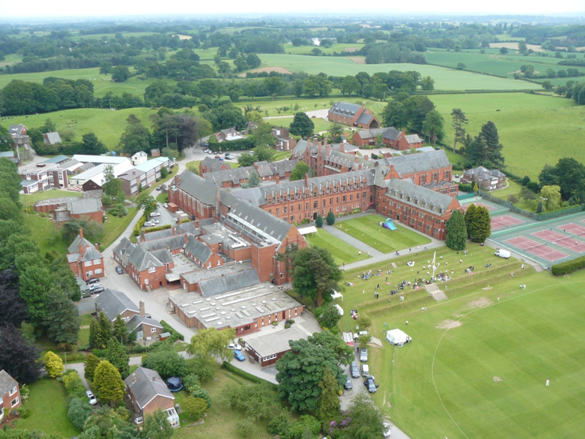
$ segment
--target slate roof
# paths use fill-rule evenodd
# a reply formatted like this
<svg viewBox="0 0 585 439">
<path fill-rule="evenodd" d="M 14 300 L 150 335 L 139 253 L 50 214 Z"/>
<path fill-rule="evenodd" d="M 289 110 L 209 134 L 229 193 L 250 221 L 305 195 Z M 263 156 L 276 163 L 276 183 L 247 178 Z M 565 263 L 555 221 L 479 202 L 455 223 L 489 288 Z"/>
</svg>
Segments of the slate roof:
<svg viewBox="0 0 585 439">
<path fill-rule="evenodd" d="M 142 411 L 156 396 L 162 396 L 171 400 L 174 400 L 174 396 L 167 387 L 164 381 L 156 371 L 142 367 L 138 367 L 135 371 L 124 380 L 127 387 L 134 397 L 136 402 Z"/>
<path fill-rule="evenodd" d="M 210 169 L 206 172 L 216 172 L 221 171 L 225 163 L 217 159 L 209 157 L 205 157 L 203 161 L 201 161 L 201 166 Z"/>
<path fill-rule="evenodd" d="M 389 187 L 385 195 L 428 212 L 435 214 L 444 214 L 453 200 L 453 197 L 414 184 L 410 181 L 393 178 L 390 181 Z"/>
<path fill-rule="evenodd" d="M 110 321 L 114 321 L 118 315 L 123 313 L 126 310 L 130 310 L 139 313 L 140 311 L 138 307 L 122 292 L 108 288 L 96 297 L 95 302 L 99 309 L 104 312 Z"/>
<path fill-rule="evenodd" d="M 81 259 L 82 262 L 88 261 L 92 261 L 98 259 L 103 259 L 103 257 L 101 253 L 94 247 L 87 247 L 83 252 Z"/>
<path fill-rule="evenodd" d="M 185 235 L 175 235 L 159 239 L 152 240 L 140 243 L 139 245 L 148 251 L 154 251 L 167 248 L 171 251 L 177 250 L 183 248 L 185 244 Z"/>
<path fill-rule="evenodd" d="M 139 245 L 136 245 L 133 250 L 128 257 L 128 262 L 134 266 L 137 271 L 144 271 L 150 268 L 158 268 L 163 266 L 162 262 L 151 253 Z"/>
<path fill-rule="evenodd" d="M 245 288 L 260 284 L 260 280 L 255 269 L 247 270 L 243 272 L 225 275 L 205 280 L 201 280 L 199 284 L 202 296 L 205 297 L 213 296 L 213 295 L 226 293 L 226 292 Z"/>
<path fill-rule="evenodd" d="M 277 162 L 271 162 L 263 161 L 255 163 L 258 173 L 260 177 L 270 177 L 276 175 L 283 178 L 294 169 L 299 160 L 284 160 Z"/>
<path fill-rule="evenodd" d="M 167 249 L 162 249 L 160 250 L 152 251 L 151 254 L 163 264 L 169 264 L 173 262 L 173 258 L 171 252 Z"/>
<path fill-rule="evenodd" d="M 214 183 L 203 178 L 185 169 L 180 175 L 181 183 L 177 186 L 190 194 L 197 197 L 197 199 L 206 204 L 214 207 L 216 203 L 216 187 Z"/>
<path fill-rule="evenodd" d="M 211 172 L 207 172 L 203 175 L 205 179 L 211 181 L 216 185 L 221 187 L 224 182 L 231 182 L 234 184 L 240 184 L 242 180 L 247 181 L 250 176 L 250 172 L 255 171 L 255 166 L 247 166 L 249 167 L 244 167 L 226 170 L 222 170 Z"/>
<path fill-rule="evenodd" d="M 44 137 L 46 143 L 53 145 L 57 143 L 61 143 L 62 141 L 58 132 L 52 132 L 48 133 L 45 133 L 43 137 Z"/>
<path fill-rule="evenodd" d="M 145 241 L 150 241 L 163 238 L 167 238 L 173 236 L 173 232 L 172 227 L 168 229 L 160 230 L 143 234 L 143 237 Z"/>
<path fill-rule="evenodd" d="M 127 328 L 132 332 L 144 323 L 159 328 L 163 328 L 161 324 L 157 320 L 136 314 L 126 323 Z"/>
<path fill-rule="evenodd" d="M 213 253 L 211 249 L 206 245 L 193 236 L 189 236 L 189 239 L 185 249 L 187 251 L 195 258 L 205 264 L 209 259 Z"/>
<path fill-rule="evenodd" d="M 331 113 L 352 117 L 362 108 L 362 106 L 341 101 L 340 101 L 333 104 L 329 111 Z"/>
<path fill-rule="evenodd" d="M 450 167 L 451 165 L 444 151 L 442 150 L 434 150 L 436 151 L 413 154 L 409 154 L 392 157 L 381 160 L 381 163 L 388 165 L 394 165 L 396 171 L 401 175 L 432 170 L 442 168 Z"/>
<path fill-rule="evenodd" d="M 124 266 L 127 266 L 128 264 L 129 255 L 134 251 L 135 244 L 128 240 L 125 236 L 115 248 L 114 247 L 113 253 L 117 255 L 122 261 Z"/>
<path fill-rule="evenodd" d="M 79 169 L 83 172 L 93 168 L 96 166 L 92 163 L 86 163 L 77 168 L 78 169 Z"/>
<path fill-rule="evenodd" d="M 20 134 L 25 126 L 22 124 L 12 124 L 9 128 L 9 132 L 11 135 L 15 135 Z"/>
<path fill-rule="evenodd" d="M 469 169 L 464 171 L 464 176 L 477 176 L 481 179 L 496 178 L 501 178 L 507 176 L 497 169 L 488 169 L 482 166 L 478 166 L 480 167 Z"/>
<path fill-rule="evenodd" d="M 418 143 L 422 143 L 424 141 L 417 135 L 419 134 L 413 134 L 409 135 L 406 135 L 405 137 L 406 141 L 410 144 Z"/>
<path fill-rule="evenodd" d="M 201 230 L 197 228 L 196 229 L 196 224 L 193 220 L 188 222 L 182 223 L 181 224 L 177 226 L 183 234 L 184 233 L 190 233 L 194 235 L 194 236 L 198 236 L 201 234 Z"/>
<path fill-rule="evenodd" d="M 17 381 L 13 378 L 4 370 L 0 370 L 0 401 L 2 400 L 2 396 L 8 393 L 12 389 L 16 386 L 18 385 Z"/>
<path fill-rule="evenodd" d="M 372 114 L 368 114 L 364 112 L 360 116 L 357 120 L 356 123 L 360 124 L 369 124 L 374 117 Z"/>
<path fill-rule="evenodd" d="M 380 134 L 383 134 L 386 129 L 389 129 L 387 128 L 376 128 L 374 129 L 367 129 L 361 130 L 357 132 L 358 136 L 363 139 L 367 139 L 376 137 Z"/>
<path fill-rule="evenodd" d="M 67 208 L 71 214 L 77 214 L 79 215 L 97 212 L 103 210 L 103 207 L 101 199 L 95 198 L 75 198 L 67 202 Z"/>
<path fill-rule="evenodd" d="M 88 247 L 95 249 L 95 246 L 85 238 L 81 238 L 79 234 L 76 237 L 68 248 L 68 253 L 72 253 L 79 252 L 79 246 L 80 242 L 83 248 Z"/>
</svg>

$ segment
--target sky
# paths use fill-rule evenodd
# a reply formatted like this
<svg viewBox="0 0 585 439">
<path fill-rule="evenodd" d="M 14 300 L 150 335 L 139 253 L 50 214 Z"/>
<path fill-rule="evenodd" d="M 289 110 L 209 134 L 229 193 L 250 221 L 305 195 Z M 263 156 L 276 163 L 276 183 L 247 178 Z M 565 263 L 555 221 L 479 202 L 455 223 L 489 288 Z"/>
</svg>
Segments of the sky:
<svg viewBox="0 0 585 439">
<path fill-rule="evenodd" d="M 228 14 L 237 16 L 238 13 L 280 13 L 284 12 L 311 13 L 329 12 L 350 13 L 356 9 L 356 0 L 337 0 L 333 2 L 317 2 L 313 0 L 272 1 L 266 0 L 223 0 L 219 1 L 183 0 L 164 2 L 149 0 L 136 1 L 130 0 L 18 0 L 0 0 L 0 19 L 28 17 L 92 17 L 138 15 L 171 15 Z M 557 2 L 494 0 L 487 1 L 453 0 L 382 1 L 378 0 L 367 4 L 370 10 L 360 12 L 371 13 L 378 11 L 428 15 L 433 13 L 442 14 L 487 14 L 532 15 L 567 14 L 582 13 L 585 17 L 585 0 L 562 0 Z M 414 4 L 417 9 L 412 10 Z"/>
</svg>

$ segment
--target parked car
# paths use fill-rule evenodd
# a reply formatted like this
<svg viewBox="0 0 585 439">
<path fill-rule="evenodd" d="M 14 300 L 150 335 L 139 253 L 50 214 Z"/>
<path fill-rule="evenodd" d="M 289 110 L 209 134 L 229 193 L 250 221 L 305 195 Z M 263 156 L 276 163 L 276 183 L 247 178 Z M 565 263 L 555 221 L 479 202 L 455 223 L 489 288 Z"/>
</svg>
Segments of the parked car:
<svg viewBox="0 0 585 439">
<path fill-rule="evenodd" d="M 165 208 L 168 208 L 168 203 L 163 203 L 163 205 L 161 205 Z"/>
<path fill-rule="evenodd" d="M 461 176 L 459 174 L 455 174 L 455 178 L 459 178 Z"/>
<path fill-rule="evenodd" d="M 157 189 L 155 190 L 160 191 L 161 190 L 161 186 L 159 186 L 155 188 Z"/>
<path fill-rule="evenodd" d="M 155 225 L 154 223 L 150 221 L 146 221 L 143 226 L 144 227 L 154 227 Z"/>
<path fill-rule="evenodd" d="M 351 365 L 351 374 L 352 378 L 359 378 L 360 374 L 358 366 L 356 361 L 353 361 Z"/>
<path fill-rule="evenodd" d="M 92 291 L 96 289 L 101 288 L 101 285 L 98 283 L 94 283 L 89 286 L 89 291 Z"/>
<path fill-rule="evenodd" d="M 234 350 L 234 357 L 239 361 L 245 361 L 245 357 L 241 352 L 240 350 Z"/>
<path fill-rule="evenodd" d="M 242 349 L 241 345 L 235 342 L 233 342 L 228 344 L 228 349 L 235 350 L 240 350 Z"/>
<path fill-rule="evenodd" d="M 87 286 L 88 285 L 95 284 L 95 283 L 99 283 L 100 279 L 98 278 L 93 278 L 86 281 Z"/>
<path fill-rule="evenodd" d="M 380 386 L 375 384 L 374 377 L 370 375 L 368 376 L 367 376 L 364 382 L 364 384 L 370 393 L 376 393 L 377 389 Z"/>
<path fill-rule="evenodd" d="M 151 219 L 153 217 L 158 217 L 162 215 L 157 211 L 155 211 L 150 214 Z"/>
<path fill-rule="evenodd" d="M 117 267 L 115 269 L 118 274 L 124 274 L 124 273 L 123 269 L 119 266 L 115 266 Z"/>
<path fill-rule="evenodd" d="M 90 291 L 92 295 L 93 294 L 99 294 L 105 290 L 104 287 L 100 286 L 99 287 L 95 289 Z"/>
<path fill-rule="evenodd" d="M 391 437 L 391 431 L 392 425 L 390 421 L 386 419 L 383 423 L 383 437 L 387 438 Z"/>
<path fill-rule="evenodd" d="M 368 360 L 368 353 L 367 348 L 361 348 L 360 351 L 360 362 L 367 362 Z"/>
<path fill-rule="evenodd" d="M 366 377 L 371 374 L 369 372 L 369 368 L 368 364 L 361 364 L 361 375 L 364 377 Z"/>
<path fill-rule="evenodd" d="M 231 160 L 234 159 L 234 156 L 231 154 L 230 153 L 226 153 L 225 155 L 225 159 Z"/>
<path fill-rule="evenodd" d="M 134 423 L 137 425 L 140 425 L 144 423 L 144 418 L 141 416 L 139 416 L 134 419 Z"/>
<path fill-rule="evenodd" d="M 86 290 L 82 290 L 81 295 L 82 298 L 87 298 L 91 297 L 91 291 L 88 289 L 84 289 Z"/>
<path fill-rule="evenodd" d="M 170 377 L 167 381 L 167 386 L 171 392 L 177 392 L 183 389 L 183 384 L 180 378 L 178 377 Z"/>
<path fill-rule="evenodd" d="M 86 390 L 86 394 L 89 399 L 89 403 L 92 405 L 96 405 L 97 403 L 97 399 L 92 392 L 88 390 L 87 392 Z"/>
<path fill-rule="evenodd" d="M 353 388 L 353 384 L 351 378 L 347 378 L 346 382 L 344 384 L 344 388 L 347 390 L 351 390 Z"/>
<path fill-rule="evenodd" d="M 158 219 L 155 219 L 151 221 L 153 222 L 153 223 L 157 225 L 161 223 L 160 222 Z"/>
<path fill-rule="evenodd" d="M 202 141 L 201 144 L 202 147 L 208 147 L 209 145 L 210 144 L 206 141 Z"/>
</svg>

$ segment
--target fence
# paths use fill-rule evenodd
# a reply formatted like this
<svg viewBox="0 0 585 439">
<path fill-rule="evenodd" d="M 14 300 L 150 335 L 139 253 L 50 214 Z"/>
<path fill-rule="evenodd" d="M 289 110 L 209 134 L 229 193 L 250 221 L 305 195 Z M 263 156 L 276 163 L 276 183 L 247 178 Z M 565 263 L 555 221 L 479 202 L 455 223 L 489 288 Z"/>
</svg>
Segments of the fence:
<svg viewBox="0 0 585 439">
<path fill-rule="evenodd" d="M 510 211 L 537 221 L 543 221 L 560 217 L 580 212 L 582 211 L 582 205 L 577 205 L 549 212 L 544 212 L 539 214 L 521 209 L 515 206 L 510 202 L 497 197 L 488 192 L 482 191 L 480 189 L 479 193 L 481 197 L 490 201 L 508 207 Z"/>
<path fill-rule="evenodd" d="M 471 192 L 472 193 L 462 194 L 457 196 L 456 198 L 458 201 L 462 201 L 468 199 L 473 198 L 476 196 L 475 193 Z"/>
</svg>

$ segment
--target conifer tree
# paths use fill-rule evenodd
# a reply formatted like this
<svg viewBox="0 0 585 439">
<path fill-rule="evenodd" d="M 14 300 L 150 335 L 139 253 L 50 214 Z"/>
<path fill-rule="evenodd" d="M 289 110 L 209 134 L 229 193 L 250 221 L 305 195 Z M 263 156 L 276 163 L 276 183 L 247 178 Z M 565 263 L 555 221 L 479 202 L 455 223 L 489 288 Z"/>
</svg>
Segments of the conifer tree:
<svg viewBox="0 0 585 439">
<path fill-rule="evenodd" d="M 455 210 L 452 214 L 450 219 L 447 221 L 446 226 L 447 233 L 446 242 L 447 247 L 454 250 L 461 250 L 465 249 L 466 245 L 467 235 L 467 231 L 465 225 L 465 221 L 463 215 L 460 210 Z"/>
</svg>

